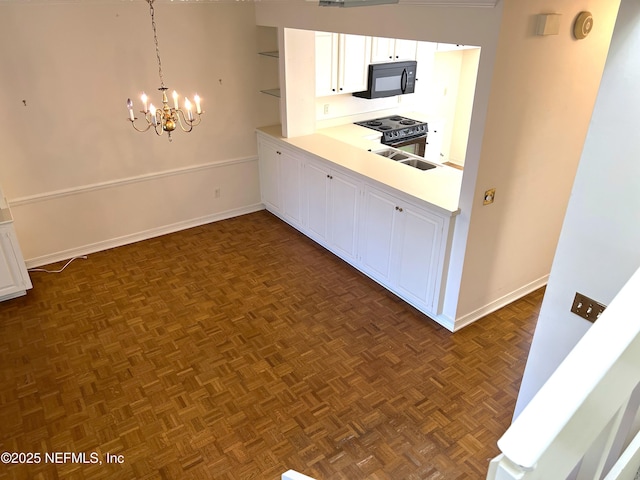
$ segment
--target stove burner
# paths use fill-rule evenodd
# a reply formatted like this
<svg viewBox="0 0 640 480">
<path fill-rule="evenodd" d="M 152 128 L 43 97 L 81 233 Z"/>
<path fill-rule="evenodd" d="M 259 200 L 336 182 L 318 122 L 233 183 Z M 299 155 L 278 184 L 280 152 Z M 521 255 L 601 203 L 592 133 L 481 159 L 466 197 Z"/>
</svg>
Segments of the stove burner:
<svg viewBox="0 0 640 480">
<path fill-rule="evenodd" d="M 369 126 L 378 127 L 382 125 L 382 122 L 381 122 L 377 120 L 372 120 L 365 123 Z"/>
<path fill-rule="evenodd" d="M 378 127 L 380 131 L 381 130 L 391 130 L 392 128 L 393 127 L 386 125 L 385 125 Z"/>
<path fill-rule="evenodd" d="M 389 117 L 389 120 L 394 121 L 399 121 L 403 120 L 403 117 L 399 116 L 393 116 Z"/>
<path fill-rule="evenodd" d="M 417 122 L 416 121 L 409 119 L 404 119 L 399 122 L 399 123 L 403 125 L 413 125 Z"/>
</svg>

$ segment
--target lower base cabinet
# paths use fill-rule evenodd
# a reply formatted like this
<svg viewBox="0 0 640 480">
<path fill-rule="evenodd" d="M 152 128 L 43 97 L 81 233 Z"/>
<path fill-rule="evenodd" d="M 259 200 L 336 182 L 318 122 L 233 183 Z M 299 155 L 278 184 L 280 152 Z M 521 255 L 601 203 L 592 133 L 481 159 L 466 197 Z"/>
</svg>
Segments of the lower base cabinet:
<svg viewBox="0 0 640 480">
<path fill-rule="evenodd" d="M 325 164 L 310 160 L 303 165 L 303 197 L 304 212 L 302 225 L 309 236 L 325 246 L 341 257 L 350 260 L 355 260 L 356 252 L 356 237 L 358 222 L 358 207 L 361 188 L 360 182 L 329 167 Z"/>
<path fill-rule="evenodd" d="M 268 210 L 278 216 L 432 318 L 440 313 L 445 262 L 450 242 L 451 216 L 441 214 L 409 196 L 388 188 L 356 173 L 337 167 L 334 163 L 300 151 L 289 151 L 284 161 L 285 152 L 275 140 L 265 141 L 260 133 L 258 142 L 262 200 Z M 291 210 L 297 211 L 297 205 L 301 205 L 300 215 L 290 215 Z M 296 209 L 284 208 L 284 204 L 295 205 Z"/>
<path fill-rule="evenodd" d="M 436 289 L 439 285 L 438 277 L 441 272 L 440 260 L 444 223 L 442 218 L 404 200 L 367 185 L 364 191 L 364 204 L 360 232 L 359 261 L 364 272 L 415 305 L 434 313 L 436 299 Z"/>
<path fill-rule="evenodd" d="M 19 247 L 12 223 L 0 224 L 0 301 L 6 300 L 18 296 L 25 294 L 27 289 L 33 288 L 29 278 L 21 251 Z"/>
</svg>

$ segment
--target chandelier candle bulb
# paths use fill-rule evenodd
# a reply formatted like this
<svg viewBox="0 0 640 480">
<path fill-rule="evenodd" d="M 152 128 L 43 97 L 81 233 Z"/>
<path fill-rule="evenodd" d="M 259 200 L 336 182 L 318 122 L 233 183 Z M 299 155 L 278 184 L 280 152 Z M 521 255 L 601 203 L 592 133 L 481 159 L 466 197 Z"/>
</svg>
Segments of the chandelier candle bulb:
<svg viewBox="0 0 640 480">
<path fill-rule="evenodd" d="M 135 118 L 133 110 L 133 103 L 131 99 L 129 98 L 127 101 L 127 107 L 129 112 L 129 116 L 131 121 L 135 121 Z"/>
<path fill-rule="evenodd" d="M 150 104 L 150 110 L 152 125 L 157 125 L 156 107 L 152 104 Z"/>
<path fill-rule="evenodd" d="M 199 95 L 195 94 L 194 99 L 196 107 L 196 112 L 199 116 L 202 113 L 201 108 Z"/>
<path fill-rule="evenodd" d="M 147 103 L 148 98 L 144 92 L 143 93 L 141 96 L 141 99 L 143 103 L 143 113 L 145 113 L 146 114 L 148 112 Z"/>
<path fill-rule="evenodd" d="M 177 92 L 174 89 L 173 94 L 174 106 L 175 110 L 177 110 L 179 109 L 178 96 Z"/>
<path fill-rule="evenodd" d="M 194 119 L 192 111 L 192 107 L 191 103 L 188 98 L 185 97 L 185 107 L 187 111 L 188 120 L 191 121 L 195 120 Z"/>
</svg>

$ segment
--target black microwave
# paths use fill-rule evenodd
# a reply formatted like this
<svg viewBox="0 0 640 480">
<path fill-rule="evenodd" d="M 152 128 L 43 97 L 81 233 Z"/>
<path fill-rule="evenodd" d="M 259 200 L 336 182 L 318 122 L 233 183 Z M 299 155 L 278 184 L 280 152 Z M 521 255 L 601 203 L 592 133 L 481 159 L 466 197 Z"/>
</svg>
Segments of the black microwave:
<svg viewBox="0 0 640 480">
<path fill-rule="evenodd" d="M 368 70 L 368 83 L 367 90 L 353 93 L 353 96 L 370 99 L 413 93 L 415 88 L 417 61 L 403 61 L 397 62 L 370 64 Z"/>
</svg>

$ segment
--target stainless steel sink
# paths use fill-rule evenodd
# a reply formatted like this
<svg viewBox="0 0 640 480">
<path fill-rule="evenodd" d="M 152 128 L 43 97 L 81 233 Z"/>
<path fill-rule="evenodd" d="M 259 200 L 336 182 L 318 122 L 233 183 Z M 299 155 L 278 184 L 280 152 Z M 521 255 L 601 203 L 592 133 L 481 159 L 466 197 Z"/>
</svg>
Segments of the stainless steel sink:
<svg viewBox="0 0 640 480">
<path fill-rule="evenodd" d="M 389 147 L 372 152 L 398 162 L 424 171 L 436 168 L 437 165 L 431 163 L 419 157 L 395 148 Z"/>
<path fill-rule="evenodd" d="M 410 159 L 400 161 L 400 163 L 411 166 L 412 167 L 417 168 L 424 171 L 436 168 L 436 165 L 430 163 L 419 159 L 409 158 Z"/>
</svg>

